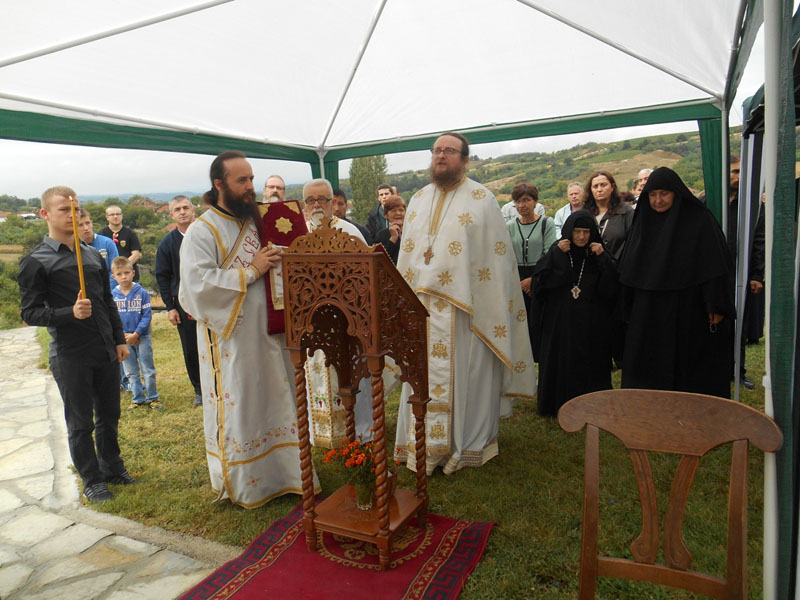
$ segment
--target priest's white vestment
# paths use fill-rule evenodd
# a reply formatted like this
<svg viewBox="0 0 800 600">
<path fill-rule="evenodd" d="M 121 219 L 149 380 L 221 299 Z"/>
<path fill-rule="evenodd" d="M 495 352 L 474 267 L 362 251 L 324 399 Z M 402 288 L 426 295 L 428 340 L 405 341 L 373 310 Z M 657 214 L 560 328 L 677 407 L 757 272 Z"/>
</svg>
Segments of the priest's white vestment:
<svg viewBox="0 0 800 600">
<path fill-rule="evenodd" d="M 257 507 L 278 496 L 289 493 L 302 494 L 296 409 L 293 391 L 293 371 L 282 335 L 268 335 L 265 280 L 251 264 L 252 258 L 261 246 L 256 228 L 251 219 L 244 223 L 212 206 L 188 228 L 180 250 L 180 283 L 179 299 L 182 307 L 197 321 L 206 453 L 212 487 L 220 496 L 247 508 Z M 320 489 L 315 476 L 315 488 Z"/>
<path fill-rule="evenodd" d="M 446 191 L 431 183 L 413 196 L 407 210 L 397 268 L 429 311 L 428 331 L 429 397 L 426 419 L 427 473 L 441 465 L 446 475 L 466 466 L 481 466 L 498 454 L 499 418 L 511 415 L 514 398 L 535 398 L 536 379 L 528 332 L 527 316 L 520 287 L 517 267 L 506 225 L 495 197 L 482 185 L 465 177 L 454 187 Z M 395 459 L 415 469 L 413 416 L 407 403 L 411 391 L 410 384 L 404 384 L 398 418 Z"/>
<path fill-rule="evenodd" d="M 346 410 L 338 394 L 339 387 L 337 375 L 334 366 L 325 367 L 325 355 L 321 350 L 317 350 L 312 357 L 307 359 L 305 365 L 309 410 L 311 425 L 309 429 L 311 443 L 317 447 L 336 448 L 346 441 Z M 366 441 L 371 440 L 373 423 L 372 409 L 371 383 L 369 376 L 361 380 L 356 398 L 354 413 L 356 428 L 356 437 Z M 354 225 L 342 219 L 333 216 L 330 222 L 330 227 L 340 230 L 366 243 L 362 235 Z M 395 379 L 395 371 L 399 371 L 390 357 L 386 357 L 386 366 L 383 377 L 386 395 Z M 308 231 L 313 231 L 317 226 L 311 221 L 307 221 Z"/>
</svg>

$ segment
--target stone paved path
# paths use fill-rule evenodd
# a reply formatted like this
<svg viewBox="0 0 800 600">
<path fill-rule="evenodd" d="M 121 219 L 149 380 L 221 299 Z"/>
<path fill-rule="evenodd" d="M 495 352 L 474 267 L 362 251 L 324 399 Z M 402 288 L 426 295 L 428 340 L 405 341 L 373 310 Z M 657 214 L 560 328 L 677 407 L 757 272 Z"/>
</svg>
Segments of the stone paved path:
<svg viewBox="0 0 800 600">
<path fill-rule="evenodd" d="M 36 368 L 41 354 L 34 327 L 0 331 L 0 599 L 5 600 L 135 600 L 142 599 L 163 600 L 177 597 L 220 565 L 236 556 L 242 550 L 194 537 L 169 532 L 91 510 L 80 503 L 78 476 L 71 471 L 61 399 L 52 376 L 46 371 Z"/>
</svg>

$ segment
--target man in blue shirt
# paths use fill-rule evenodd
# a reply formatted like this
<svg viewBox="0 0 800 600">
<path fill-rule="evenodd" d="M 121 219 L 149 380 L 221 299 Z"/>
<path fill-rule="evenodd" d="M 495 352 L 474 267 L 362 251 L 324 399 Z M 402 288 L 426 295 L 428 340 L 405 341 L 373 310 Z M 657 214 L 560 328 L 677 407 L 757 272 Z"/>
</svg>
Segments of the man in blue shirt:
<svg viewBox="0 0 800 600">
<path fill-rule="evenodd" d="M 110 279 L 110 286 L 112 290 L 117 284 L 111 273 L 111 264 L 114 258 L 119 256 L 117 248 L 112 239 L 104 236 L 93 233 L 93 222 L 91 216 L 85 208 L 82 207 L 78 209 L 78 227 L 79 235 L 82 241 L 98 250 L 106 263 Z"/>
</svg>

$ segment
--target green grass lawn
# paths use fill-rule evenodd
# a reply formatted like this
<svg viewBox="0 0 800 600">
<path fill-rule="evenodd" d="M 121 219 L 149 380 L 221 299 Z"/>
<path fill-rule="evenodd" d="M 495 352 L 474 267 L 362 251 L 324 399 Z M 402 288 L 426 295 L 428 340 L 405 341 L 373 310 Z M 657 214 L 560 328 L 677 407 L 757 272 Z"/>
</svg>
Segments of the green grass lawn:
<svg viewBox="0 0 800 600">
<path fill-rule="evenodd" d="M 428 482 L 431 512 L 457 518 L 497 522 L 484 557 L 464 587 L 462 599 L 504 598 L 571 599 L 576 597 L 580 546 L 583 473 L 583 433 L 566 434 L 555 421 L 538 417 L 533 401 L 518 402 L 513 416 L 500 424 L 500 455 L 479 469 L 464 469 L 449 477 L 438 471 Z M 165 528 L 244 547 L 273 521 L 285 514 L 301 499 L 295 495 L 278 498 L 255 510 L 245 510 L 226 501 L 214 505 L 204 453 L 201 409 L 192 409 L 193 392 L 185 373 L 178 335 L 161 312 L 154 317 L 153 333 L 159 392 L 165 409 L 124 411 L 120 424 L 120 443 L 128 469 L 141 483 L 133 487 L 112 486 L 117 500 L 91 508 Z M 724 575 L 729 449 L 714 450 L 701 464 L 687 505 L 684 534 L 696 568 Z M 630 557 L 629 547 L 641 525 L 637 490 L 628 454 L 620 442 L 607 434 L 601 437 L 600 551 Z M 749 542 L 749 574 L 750 598 L 761 598 L 763 453 L 754 449 L 750 455 Z M 690 594 L 655 586 L 615 580 L 600 580 L 598 599 L 695 598 Z M 677 457 L 650 456 L 657 483 L 663 484 L 659 498 L 663 510 Z M 315 451 L 315 464 L 324 493 L 329 494 L 345 481 L 332 465 L 323 465 L 320 451 Z M 764 369 L 764 344 L 747 348 L 748 376 L 760 384 Z M 388 445 L 393 446 L 399 393 L 395 391 L 387 402 Z M 752 391 L 743 390 L 743 402 L 763 411 L 763 387 Z M 413 489 L 414 482 L 411 472 L 401 467 L 399 485 Z M 130 394 L 123 394 L 123 410 L 130 400 Z M 619 372 L 615 373 L 615 386 L 619 386 Z"/>
</svg>

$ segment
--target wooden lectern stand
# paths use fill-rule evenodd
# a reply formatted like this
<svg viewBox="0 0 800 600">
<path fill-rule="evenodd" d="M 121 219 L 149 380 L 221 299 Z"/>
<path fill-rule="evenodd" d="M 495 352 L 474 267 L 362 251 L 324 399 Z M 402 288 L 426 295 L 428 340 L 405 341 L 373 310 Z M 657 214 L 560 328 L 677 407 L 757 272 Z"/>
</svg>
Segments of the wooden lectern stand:
<svg viewBox="0 0 800 600">
<path fill-rule="evenodd" d="M 376 544 L 382 570 L 389 568 L 392 536 L 416 515 L 420 526 L 424 525 L 428 503 L 425 461 L 426 453 L 424 421 L 428 399 L 427 352 L 427 311 L 386 255 L 324 222 L 316 231 L 296 239 L 282 256 L 283 266 L 287 350 L 294 365 L 303 492 L 304 524 L 307 545 L 312 552 L 317 550 L 317 529 Z M 314 496 L 307 396 L 304 365 L 307 355 L 323 350 L 327 360 L 336 370 L 340 387 L 338 392 L 346 409 L 346 431 L 348 440 L 355 440 L 354 407 L 360 379 L 371 376 L 374 431 L 373 444 L 376 480 L 376 505 L 369 511 L 356 509 L 353 484 L 347 484 L 317 505 Z M 414 394 L 409 399 L 415 419 L 416 492 L 399 488 L 391 498 L 388 491 L 383 375 L 384 355 L 390 355 L 401 369 L 400 379 L 412 386 Z"/>
</svg>

